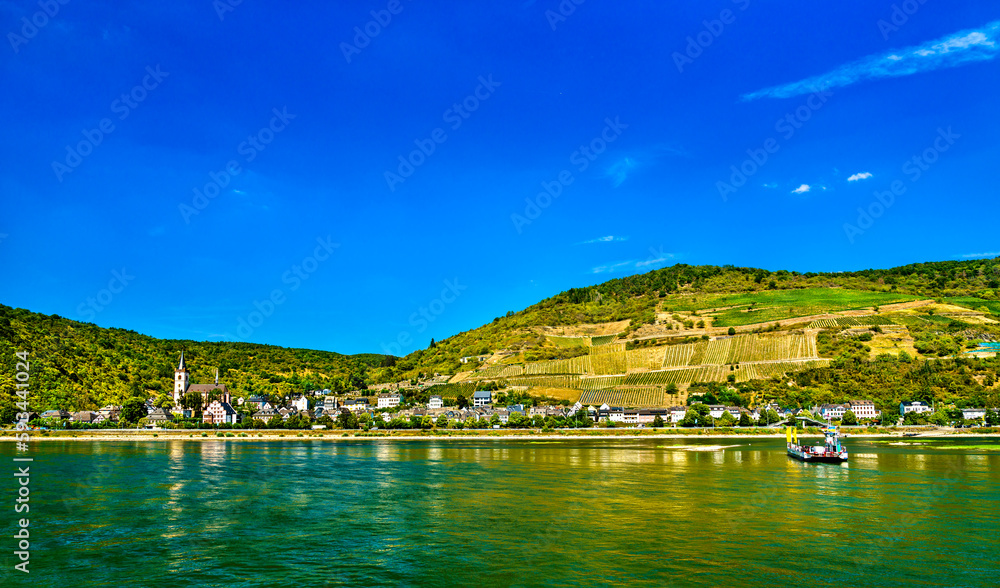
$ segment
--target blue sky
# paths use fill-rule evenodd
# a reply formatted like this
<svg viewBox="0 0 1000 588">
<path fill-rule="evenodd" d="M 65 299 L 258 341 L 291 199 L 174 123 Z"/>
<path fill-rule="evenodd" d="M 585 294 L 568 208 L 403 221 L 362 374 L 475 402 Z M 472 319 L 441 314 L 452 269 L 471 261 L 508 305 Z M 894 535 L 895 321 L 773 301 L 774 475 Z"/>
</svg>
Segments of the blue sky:
<svg viewBox="0 0 1000 588">
<path fill-rule="evenodd" d="M 239 340 L 346 352 L 407 352 L 562 291 L 676 263 L 729 264 L 804 271 L 836 271 L 997 254 L 999 114 L 1000 8 L 981 2 L 788 3 L 745 0 L 689 3 L 528 0 L 470 5 L 424 0 L 287 4 L 203 2 L 50 4 L 0 1 L 5 45 L 0 50 L 5 141 L 0 142 L 1 303 L 169 338 Z"/>
</svg>

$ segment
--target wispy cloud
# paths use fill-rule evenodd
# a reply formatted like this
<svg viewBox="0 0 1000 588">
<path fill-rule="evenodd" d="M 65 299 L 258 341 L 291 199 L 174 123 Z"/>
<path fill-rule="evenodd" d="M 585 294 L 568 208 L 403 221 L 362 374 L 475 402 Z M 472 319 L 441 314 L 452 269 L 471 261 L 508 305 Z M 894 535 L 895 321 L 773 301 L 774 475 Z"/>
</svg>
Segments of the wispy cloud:
<svg viewBox="0 0 1000 588">
<path fill-rule="evenodd" d="M 605 172 L 605 176 L 611 178 L 615 187 L 619 187 L 628 177 L 631 171 L 639 166 L 639 162 L 633 158 L 629 157 L 625 157 L 610 166 Z"/>
<path fill-rule="evenodd" d="M 810 185 L 806 184 L 803 184 L 790 192 L 794 194 L 799 194 L 808 193 L 811 189 Z"/>
<path fill-rule="evenodd" d="M 993 21 L 980 28 L 960 31 L 939 39 L 894 51 L 871 55 L 843 65 L 826 73 L 795 82 L 774 86 L 743 95 L 742 100 L 747 101 L 763 98 L 787 98 L 832 88 L 843 87 L 867 80 L 905 76 L 928 71 L 959 66 L 968 63 L 993 60 L 1000 55 L 1000 45 L 997 40 L 1000 29 L 1000 21 Z"/>
<path fill-rule="evenodd" d="M 777 188 L 779 184 L 775 183 L 766 183 L 762 185 L 764 188 L 773 189 Z"/>
<path fill-rule="evenodd" d="M 965 259 L 986 258 L 991 258 L 1000 257 L 1000 251 L 995 252 L 988 252 L 982 253 L 964 254 L 960 256 Z"/>
<path fill-rule="evenodd" d="M 856 173 L 847 178 L 847 182 L 853 182 L 870 178 L 874 175 L 868 172 L 859 172 L 861 173 Z"/>
<path fill-rule="evenodd" d="M 620 242 L 627 241 L 629 237 L 616 236 L 611 235 L 607 236 L 601 237 L 577 243 L 577 245 L 599 243 Z"/>
<path fill-rule="evenodd" d="M 595 267 L 591 268 L 591 273 L 596 274 L 643 270 L 650 266 L 665 263 L 675 258 L 675 254 L 665 253 L 661 251 L 644 260 L 628 260 Z"/>
</svg>

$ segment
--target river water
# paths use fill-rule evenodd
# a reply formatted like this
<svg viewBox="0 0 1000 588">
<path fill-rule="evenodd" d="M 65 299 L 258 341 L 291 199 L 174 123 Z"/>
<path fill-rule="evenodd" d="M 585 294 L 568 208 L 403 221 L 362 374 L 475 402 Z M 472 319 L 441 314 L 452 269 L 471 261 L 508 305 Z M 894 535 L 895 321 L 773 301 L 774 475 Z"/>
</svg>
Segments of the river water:
<svg viewBox="0 0 1000 588">
<path fill-rule="evenodd" d="M 31 445 L 31 574 L 14 571 L 13 539 L 4 540 L 2 586 L 350 586 L 556 586 L 636 585 L 655 586 L 995 586 L 1000 584 L 1000 442 L 971 438 L 901 446 L 889 441 L 845 440 L 852 455 L 849 465 L 802 464 L 786 457 L 783 439 L 643 440 L 588 439 L 546 440 L 388 440 L 249 442 L 229 440 L 136 442 L 47 441 Z M 14 534 L 16 481 L 3 473 L 9 504 L 2 528 Z M 1 443 L 0 454 L 9 465 L 14 453 L 12 443 Z M 734 446 L 702 451 L 710 443 Z"/>
</svg>

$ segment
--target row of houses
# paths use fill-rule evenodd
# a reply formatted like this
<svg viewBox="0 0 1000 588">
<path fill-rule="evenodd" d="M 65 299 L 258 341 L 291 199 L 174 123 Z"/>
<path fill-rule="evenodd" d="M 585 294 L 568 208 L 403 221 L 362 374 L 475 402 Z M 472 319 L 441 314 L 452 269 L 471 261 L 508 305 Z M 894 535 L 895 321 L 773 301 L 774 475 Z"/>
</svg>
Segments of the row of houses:
<svg viewBox="0 0 1000 588">
<path fill-rule="evenodd" d="M 825 404 L 813 407 L 812 412 L 815 416 L 819 417 L 829 422 L 837 420 L 841 420 L 848 411 L 852 412 L 858 419 L 867 420 L 881 418 L 881 411 L 877 410 L 873 402 L 869 400 L 853 400 L 849 402 L 841 404 Z"/>
<path fill-rule="evenodd" d="M 919 401 L 914 401 L 910 402 L 901 402 L 899 409 L 900 416 L 904 416 L 911 413 L 918 414 L 935 412 L 932 404 Z M 1000 409 L 996 408 L 991 409 L 971 407 L 972 408 L 964 408 L 960 409 L 964 420 L 971 420 L 984 419 L 990 409 L 995 413 L 1000 412 Z"/>
</svg>

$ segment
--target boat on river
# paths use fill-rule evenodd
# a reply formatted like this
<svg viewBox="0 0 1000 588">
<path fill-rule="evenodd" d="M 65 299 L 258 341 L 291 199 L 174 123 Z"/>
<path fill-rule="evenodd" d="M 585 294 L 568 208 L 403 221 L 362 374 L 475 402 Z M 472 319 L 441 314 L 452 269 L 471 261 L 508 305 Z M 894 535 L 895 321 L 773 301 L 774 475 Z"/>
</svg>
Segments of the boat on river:
<svg viewBox="0 0 1000 588">
<path fill-rule="evenodd" d="M 823 430 L 824 434 L 824 445 L 809 446 L 799 444 L 797 437 L 797 429 L 789 426 L 786 430 L 786 440 L 787 452 L 790 457 L 806 462 L 833 463 L 842 463 L 848 461 L 848 451 L 841 445 L 838 430 L 834 427 L 827 427 Z"/>
</svg>

